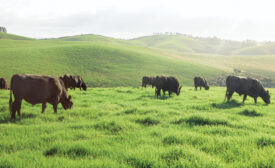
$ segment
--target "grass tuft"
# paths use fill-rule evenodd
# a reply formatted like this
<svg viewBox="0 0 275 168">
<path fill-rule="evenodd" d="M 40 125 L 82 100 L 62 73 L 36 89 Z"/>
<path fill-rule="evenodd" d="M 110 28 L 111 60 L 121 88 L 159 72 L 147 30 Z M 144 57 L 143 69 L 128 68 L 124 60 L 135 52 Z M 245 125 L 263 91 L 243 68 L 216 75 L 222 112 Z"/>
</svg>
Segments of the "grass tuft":
<svg viewBox="0 0 275 168">
<path fill-rule="evenodd" d="M 133 157 L 128 157 L 126 160 L 128 164 L 134 166 L 132 167 L 141 168 L 150 168 L 154 167 L 154 163 L 153 161 L 142 158 L 139 158 L 135 156 L 131 156 Z"/>
<path fill-rule="evenodd" d="M 224 120 L 220 120 L 207 118 L 199 116 L 192 116 L 186 119 L 185 120 L 186 123 L 190 125 L 197 125 L 201 126 L 208 125 L 228 125 L 228 122 Z"/>
<path fill-rule="evenodd" d="M 102 122 L 98 123 L 93 127 L 96 129 L 101 130 L 105 130 L 110 132 L 116 134 L 123 130 L 122 126 L 119 125 L 114 121 L 110 122 Z"/>
<path fill-rule="evenodd" d="M 149 117 L 148 117 L 141 119 L 137 119 L 136 122 L 137 123 L 147 126 L 156 125 L 160 123 L 160 121 Z"/>
<path fill-rule="evenodd" d="M 184 154 L 182 150 L 180 149 L 173 149 L 168 152 L 162 155 L 162 159 L 163 159 L 167 162 L 172 162 L 176 160 L 178 160 L 184 156 Z"/>
<path fill-rule="evenodd" d="M 138 110 L 135 108 L 131 109 L 128 109 L 123 112 L 126 114 L 132 114 L 136 112 Z"/>
<path fill-rule="evenodd" d="M 269 137 L 262 137 L 258 139 L 257 140 L 257 145 L 260 149 L 261 148 L 268 146 L 275 146 L 275 140 L 274 140 Z"/>
<path fill-rule="evenodd" d="M 246 109 L 242 111 L 238 114 L 246 116 L 253 117 L 263 116 L 263 114 L 259 113 L 254 109 L 252 110 Z"/>
<path fill-rule="evenodd" d="M 77 146 L 73 146 L 68 149 L 65 153 L 65 155 L 66 155 L 73 158 L 78 157 L 82 157 L 87 156 L 91 153 L 89 149 L 84 146 L 80 145 L 75 145 Z"/>
<path fill-rule="evenodd" d="M 181 140 L 174 136 L 168 136 L 164 138 L 163 137 L 162 143 L 166 145 L 181 144 L 183 143 L 182 140 Z"/>
<path fill-rule="evenodd" d="M 51 156 L 55 155 L 60 151 L 60 147 L 59 146 L 56 146 L 52 147 L 44 152 L 44 155 L 47 156 Z"/>
</svg>

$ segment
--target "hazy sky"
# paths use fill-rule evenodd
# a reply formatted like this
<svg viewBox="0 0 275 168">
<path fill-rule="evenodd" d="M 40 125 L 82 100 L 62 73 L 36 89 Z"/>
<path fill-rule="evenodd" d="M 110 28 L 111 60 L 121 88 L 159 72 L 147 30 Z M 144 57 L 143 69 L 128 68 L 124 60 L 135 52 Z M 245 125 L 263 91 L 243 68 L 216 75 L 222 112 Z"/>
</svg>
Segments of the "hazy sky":
<svg viewBox="0 0 275 168">
<path fill-rule="evenodd" d="M 275 41 L 275 0 L 0 0 L 0 26 L 5 26 L 10 33 L 22 35 L 35 38 L 56 37 L 80 34 L 98 34 L 121 38 L 131 38 L 161 32 L 176 32 L 198 36 L 215 36 L 228 39 L 243 40 L 247 39 Z"/>
</svg>

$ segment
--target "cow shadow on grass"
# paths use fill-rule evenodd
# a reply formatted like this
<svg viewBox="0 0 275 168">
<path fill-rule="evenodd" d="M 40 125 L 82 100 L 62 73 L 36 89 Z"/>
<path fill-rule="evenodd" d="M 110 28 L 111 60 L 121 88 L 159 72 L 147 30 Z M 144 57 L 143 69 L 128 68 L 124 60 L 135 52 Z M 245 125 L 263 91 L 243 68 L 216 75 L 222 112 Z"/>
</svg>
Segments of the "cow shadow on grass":
<svg viewBox="0 0 275 168">
<path fill-rule="evenodd" d="M 29 113 L 25 114 L 27 113 L 23 113 L 23 114 L 20 115 L 22 116 L 16 116 L 16 119 L 11 119 L 10 115 L 7 115 L 2 118 L 0 118 L 0 124 L 11 123 L 16 123 L 24 119 L 31 118 L 35 118 L 36 116 L 35 114 Z"/>
<path fill-rule="evenodd" d="M 233 101 L 218 103 L 212 103 L 211 106 L 215 108 L 222 109 L 229 109 L 239 107 L 241 107 L 243 104 L 236 101 L 237 100 L 231 100 Z"/>
<path fill-rule="evenodd" d="M 135 99 L 138 100 L 149 99 L 147 98 L 151 99 L 156 99 L 165 100 L 173 97 L 171 96 L 165 95 L 157 97 L 154 95 L 143 95 L 141 96 Z"/>
</svg>

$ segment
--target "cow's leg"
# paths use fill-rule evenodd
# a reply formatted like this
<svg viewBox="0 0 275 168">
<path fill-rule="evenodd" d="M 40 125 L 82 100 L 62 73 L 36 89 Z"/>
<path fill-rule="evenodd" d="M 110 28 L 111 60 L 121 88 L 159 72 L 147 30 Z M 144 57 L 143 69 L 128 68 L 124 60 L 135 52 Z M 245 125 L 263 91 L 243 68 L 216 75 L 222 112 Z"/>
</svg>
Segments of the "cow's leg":
<svg viewBox="0 0 275 168">
<path fill-rule="evenodd" d="M 17 109 L 16 104 L 15 102 L 17 102 L 15 101 L 13 102 L 12 103 L 11 116 L 12 119 L 16 119 L 16 107 Z"/>
<path fill-rule="evenodd" d="M 54 113 L 57 113 L 57 103 L 53 103 L 53 107 Z"/>
<path fill-rule="evenodd" d="M 156 93 L 158 98 L 158 96 L 162 96 L 161 95 L 160 93 L 161 89 L 157 89 Z"/>
<path fill-rule="evenodd" d="M 169 96 L 171 96 L 171 92 L 172 93 L 169 89 Z"/>
<path fill-rule="evenodd" d="M 201 87 L 200 85 L 200 89 L 201 91 Z"/>
<path fill-rule="evenodd" d="M 22 100 L 20 98 L 17 102 L 17 106 L 16 104 L 17 108 L 16 108 L 18 116 L 21 116 L 21 106 Z"/>
<path fill-rule="evenodd" d="M 46 108 L 46 102 L 42 103 L 42 109 L 41 113 L 45 113 L 44 112 Z"/>
<path fill-rule="evenodd" d="M 229 102 L 234 92 L 229 91 L 227 95 L 227 102 Z"/>
<path fill-rule="evenodd" d="M 257 103 L 257 97 L 254 97 L 254 101 L 256 105 Z"/>
<path fill-rule="evenodd" d="M 163 90 L 163 95 L 165 95 L 165 90 Z"/>
<path fill-rule="evenodd" d="M 244 103 L 246 99 L 247 95 L 245 94 L 243 98 L 243 102 L 241 103 Z"/>
</svg>

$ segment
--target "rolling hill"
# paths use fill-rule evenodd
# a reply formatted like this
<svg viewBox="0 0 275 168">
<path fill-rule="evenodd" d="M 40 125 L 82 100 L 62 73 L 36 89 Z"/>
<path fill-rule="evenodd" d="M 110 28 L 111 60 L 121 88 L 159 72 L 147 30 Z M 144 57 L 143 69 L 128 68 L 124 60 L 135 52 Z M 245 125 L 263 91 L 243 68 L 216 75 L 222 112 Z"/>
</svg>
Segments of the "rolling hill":
<svg viewBox="0 0 275 168">
<path fill-rule="evenodd" d="M 194 76 L 204 76 L 214 85 L 224 85 L 224 78 L 235 69 L 239 69 L 242 73 L 236 74 L 258 78 L 263 81 L 264 85 L 270 87 L 275 85 L 275 68 L 273 64 L 275 57 L 272 53 L 274 52 L 274 43 L 266 43 L 259 45 L 252 41 L 239 42 L 214 38 L 206 38 L 196 37 L 178 34 L 174 35 L 167 35 L 163 34 L 143 37 L 135 39 L 126 40 L 118 39 L 92 34 L 72 36 L 51 39 L 35 40 L 15 35 L 0 33 L 0 55 L 1 59 L 0 66 L 1 70 L 0 75 L 9 79 L 13 73 L 31 73 L 58 76 L 65 74 L 76 74 L 81 75 L 90 86 L 104 87 L 121 86 L 140 86 L 142 76 L 149 75 L 153 76 L 162 74 L 167 75 L 172 75 L 178 77 L 182 85 L 192 85 Z M 223 55 L 226 53 L 230 55 Z"/>
<path fill-rule="evenodd" d="M 120 40 L 100 36 L 90 35 L 88 36 L 79 36 L 83 39 L 88 39 L 88 41 L 78 40 L 75 36 L 72 41 L 68 39 L 34 40 L 21 40 L 1 39 L 0 44 L 1 48 L 0 53 L 1 60 L 0 65 L 1 70 L 0 75 L 9 79 L 14 73 L 26 73 L 59 76 L 66 74 L 77 74 L 83 77 L 89 86 L 105 87 L 122 86 L 140 86 L 142 76 L 149 75 L 157 75 L 161 74 L 177 76 L 183 85 L 191 85 L 193 81 L 193 77 L 197 75 L 212 78 L 224 72 L 216 68 L 189 62 L 169 57 L 156 50 L 140 46 L 136 46 Z"/>
<path fill-rule="evenodd" d="M 133 39 L 130 40 L 131 42 L 148 47 L 156 48 L 161 49 L 165 49 L 171 51 L 185 53 L 206 53 L 210 54 L 231 55 L 256 55 L 275 54 L 274 47 L 274 42 L 271 46 L 269 43 L 261 43 L 254 41 L 250 40 L 242 41 L 237 41 L 221 39 L 214 37 L 196 37 L 188 35 L 178 34 L 155 34 L 157 35 L 146 36 Z"/>
<path fill-rule="evenodd" d="M 17 35 L 5 33 L 0 32 L 0 39 L 5 39 L 20 40 L 32 40 L 32 38 L 25 37 Z"/>
</svg>

